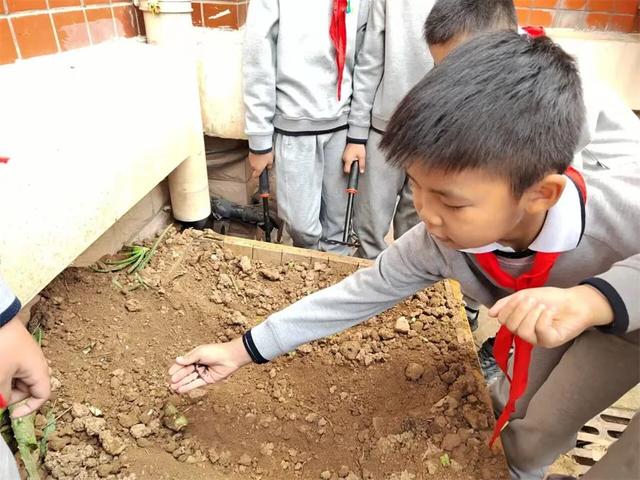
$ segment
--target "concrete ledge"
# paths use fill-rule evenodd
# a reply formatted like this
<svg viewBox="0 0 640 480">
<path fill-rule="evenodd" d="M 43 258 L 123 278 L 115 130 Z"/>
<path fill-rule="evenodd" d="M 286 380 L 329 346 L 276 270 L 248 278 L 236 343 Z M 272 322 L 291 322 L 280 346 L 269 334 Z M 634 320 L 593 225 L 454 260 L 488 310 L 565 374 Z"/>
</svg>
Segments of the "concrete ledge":
<svg viewBox="0 0 640 480">
<path fill-rule="evenodd" d="M 248 258 L 258 260 L 278 265 L 287 263 L 291 261 L 306 264 L 311 264 L 317 262 L 326 264 L 336 268 L 346 273 L 354 271 L 361 267 L 369 266 L 373 264 L 372 260 L 361 259 L 294 247 L 280 244 L 263 242 L 228 236 L 219 235 L 219 240 L 223 247 L 227 248 L 237 255 L 250 257 Z"/>
<path fill-rule="evenodd" d="M 39 57 L 0 67 L 0 156 L 10 156 L 9 162 L 0 166 L 0 272 L 25 304 L 188 157 L 192 138 L 192 87 L 180 72 L 184 61 L 170 52 L 134 39 L 117 41 L 52 56 Z"/>
</svg>

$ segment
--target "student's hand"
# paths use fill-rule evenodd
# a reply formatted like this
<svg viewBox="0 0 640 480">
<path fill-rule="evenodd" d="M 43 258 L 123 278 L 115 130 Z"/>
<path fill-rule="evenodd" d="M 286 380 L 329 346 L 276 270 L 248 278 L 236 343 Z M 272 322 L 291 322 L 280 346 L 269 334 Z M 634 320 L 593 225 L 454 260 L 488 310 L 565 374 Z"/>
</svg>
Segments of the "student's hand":
<svg viewBox="0 0 640 480">
<path fill-rule="evenodd" d="M 50 380 L 48 364 L 40 348 L 19 319 L 15 318 L 0 329 L 0 394 L 9 405 L 25 400 L 25 402 L 13 411 L 12 416 L 15 418 L 27 415 L 35 411 L 50 397 Z"/>
<path fill-rule="evenodd" d="M 250 363 L 251 359 L 244 346 L 241 337 L 226 343 L 202 345 L 194 349 L 182 357 L 177 357 L 174 365 L 169 369 L 170 381 L 170 388 L 177 393 L 184 393 L 208 384 L 214 384 L 226 378 L 244 365 Z"/>
<path fill-rule="evenodd" d="M 566 289 L 547 287 L 523 290 L 499 300 L 489 311 L 489 316 L 495 318 L 513 333 L 531 344 L 549 348 L 558 346 L 572 340 L 589 328 L 609 324 L 614 320 L 614 313 L 607 299 L 596 289 L 586 284 Z"/>
<path fill-rule="evenodd" d="M 256 154 L 250 152 L 248 157 L 250 165 L 252 169 L 252 178 L 258 178 L 265 168 L 271 169 L 274 160 L 274 156 L 273 151 L 263 154 Z"/>
<path fill-rule="evenodd" d="M 366 162 L 366 150 L 364 145 L 358 144 L 348 143 L 344 151 L 343 156 L 344 172 L 349 175 L 351 168 L 351 164 L 355 161 L 359 162 L 360 173 L 362 174 L 365 172 Z"/>
</svg>

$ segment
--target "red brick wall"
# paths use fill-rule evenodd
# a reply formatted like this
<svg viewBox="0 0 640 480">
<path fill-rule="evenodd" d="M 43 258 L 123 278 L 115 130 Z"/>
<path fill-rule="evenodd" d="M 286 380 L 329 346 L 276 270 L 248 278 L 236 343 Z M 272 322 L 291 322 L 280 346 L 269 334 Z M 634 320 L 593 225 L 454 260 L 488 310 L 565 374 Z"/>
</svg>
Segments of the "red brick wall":
<svg viewBox="0 0 640 480">
<path fill-rule="evenodd" d="M 101 0 L 0 0 L 0 64 L 12 63 L 17 60 L 79 48 L 98 44 L 116 37 L 134 37 L 144 32 L 144 25 L 131 1 Z"/>
<path fill-rule="evenodd" d="M 116 37 L 130 37 L 145 34 L 141 12 L 132 6 L 132 1 L 104 0 L 0 0 L 0 65 L 32 57 L 98 44 Z M 626 32 L 640 32 L 639 0 L 515 0 L 520 24 Z M 237 28 L 245 24 L 249 0 L 203 0 L 192 2 L 193 10 L 193 25 L 214 28 L 222 27 Z"/>
<path fill-rule="evenodd" d="M 213 1 L 205 0 L 203 1 L 192 1 L 192 7 L 193 9 L 192 16 L 194 26 L 217 28 L 222 27 L 238 28 L 244 24 L 246 20 L 248 0 L 239 0 Z M 299 0 L 302 1 L 310 1 L 308 0 Z"/>
<path fill-rule="evenodd" d="M 623 32 L 627 33 L 637 31 L 640 24 L 638 20 L 638 9 L 640 4 L 639 0 L 515 0 L 520 25 L 540 25 L 548 27 L 569 28 L 584 30 L 599 30 Z"/>
</svg>

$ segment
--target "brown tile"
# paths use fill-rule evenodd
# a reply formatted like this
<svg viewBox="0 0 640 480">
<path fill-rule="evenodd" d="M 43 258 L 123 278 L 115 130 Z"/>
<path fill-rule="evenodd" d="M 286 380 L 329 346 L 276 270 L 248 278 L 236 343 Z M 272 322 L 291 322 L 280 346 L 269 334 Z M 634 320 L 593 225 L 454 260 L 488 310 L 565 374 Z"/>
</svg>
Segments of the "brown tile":
<svg viewBox="0 0 640 480">
<path fill-rule="evenodd" d="M 539 26 L 548 27 L 552 25 L 553 21 L 553 13 L 549 11 L 539 10 L 532 10 L 530 14 L 529 21 L 530 25 L 535 26 Z"/>
<path fill-rule="evenodd" d="M 58 51 L 55 37 L 50 18 L 48 14 L 38 14 L 21 17 L 12 18 L 11 21 L 16 37 L 22 59 L 42 55 L 54 53 Z"/>
<path fill-rule="evenodd" d="M 46 10 L 47 7 L 46 0 L 6 0 L 8 12 L 13 12 L 33 10 Z"/>
<path fill-rule="evenodd" d="M 102 4 L 103 5 L 111 3 L 108 1 L 110 0 L 84 0 L 84 5 L 98 5 Z"/>
<path fill-rule="evenodd" d="M 80 6 L 82 5 L 81 0 L 49 0 L 49 8 L 69 7 Z"/>
<path fill-rule="evenodd" d="M 232 4 L 211 3 L 203 4 L 203 20 L 206 27 L 214 28 L 225 27 L 238 28 L 238 5 Z"/>
<path fill-rule="evenodd" d="M 563 4 L 563 8 L 567 9 L 576 10 L 583 10 L 586 4 L 586 0 L 564 0 Z"/>
<path fill-rule="evenodd" d="M 247 16 L 247 3 L 243 3 L 238 5 L 238 13 L 237 11 L 238 19 L 238 27 L 239 27 L 243 26 L 246 22 Z"/>
<path fill-rule="evenodd" d="M 115 33 L 111 8 L 107 7 L 108 8 L 87 9 L 86 13 L 89 25 L 90 37 L 93 44 L 98 44 L 115 37 Z"/>
<path fill-rule="evenodd" d="M 555 7 L 559 3 L 558 0 L 531 0 L 531 6 L 533 7 L 550 9 Z"/>
<path fill-rule="evenodd" d="M 610 15 L 605 13 L 588 13 L 586 19 L 586 24 L 589 29 L 602 30 L 606 30 L 608 23 Z"/>
<path fill-rule="evenodd" d="M 194 26 L 203 27 L 202 3 L 200 2 L 192 2 L 192 23 Z"/>
<path fill-rule="evenodd" d="M 53 13 L 53 18 L 61 50 L 65 51 L 88 46 L 90 42 L 87 23 L 83 11 L 77 10 L 67 12 Z"/>
<path fill-rule="evenodd" d="M 530 6 L 531 2 L 531 0 L 515 0 L 514 4 L 515 2 L 516 7 L 526 7 Z"/>
<path fill-rule="evenodd" d="M 139 33 L 143 36 L 146 35 L 146 30 L 144 20 L 144 15 L 142 11 L 140 9 L 136 9 L 136 13 L 138 22 Z"/>
<path fill-rule="evenodd" d="M 529 14 L 530 10 L 529 9 L 521 8 L 517 8 L 516 11 L 518 20 L 518 24 L 521 26 L 525 26 L 529 25 Z"/>
<path fill-rule="evenodd" d="M 136 16 L 135 10 L 133 6 L 114 6 L 113 10 L 116 26 L 116 34 L 120 37 L 134 37 L 138 35 Z"/>
<path fill-rule="evenodd" d="M 2 18 L 0 21 L 0 65 L 4 64 L 13 63 L 17 58 L 17 54 L 16 50 L 7 19 Z"/>
<path fill-rule="evenodd" d="M 615 13 L 635 15 L 638 10 L 638 0 L 614 0 L 613 10 Z"/>
<path fill-rule="evenodd" d="M 587 10 L 594 11 L 607 12 L 611 12 L 613 9 L 613 0 L 587 0 Z"/>
<path fill-rule="evenodd" d="M 609 22 L 609 30 L 628 33 L 632 32 L 634 26 L 635 16 L 631 15 L 611 15 Z"/>
</svg>

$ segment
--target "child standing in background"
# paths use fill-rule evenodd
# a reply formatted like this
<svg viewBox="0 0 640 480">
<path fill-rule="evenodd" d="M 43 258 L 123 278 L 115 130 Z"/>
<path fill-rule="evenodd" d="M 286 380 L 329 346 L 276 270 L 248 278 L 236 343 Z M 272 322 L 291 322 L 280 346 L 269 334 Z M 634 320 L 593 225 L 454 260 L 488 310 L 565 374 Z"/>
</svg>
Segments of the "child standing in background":
<svg viewBox="0 0 640 480">
<path fill-rule="evenodd" d="M 331 244 L 327 240 L 341 240 L 347 199 L 346 178 L 342 171 L 341 157 L 351 131 L 347 131 L 351 100 L 353 75 L 367 22 L 369 0 L 321 0 L 310 2 L 295 0 L 252 0 L 249 5 L 243 61 L 244 95 L 246 110 L 246 129 L 250 150 L 249 159 L 255 178 L 275 162 L 276 182 L 279 214 L 286 225 L 295 246 L 349 254 L 349 247 Z M 367 138 L 355 136 L 348 141 L 364 143 Z"/>
<path fill-rule="evenodd" d="M 361 244 L 357 256 L 374 259 L 386 246 L 385 237 L 389 231 L 399 194 L 400 198 L 394 224 L 394 237 L 397 238 L 419 222 L 407 183 L 405 172 L 386 165 L 384 156 L 378 148 L 378 144 L 394 111 L 401 100 L 418 81 L 433 67 L 433 61 L 424 41 L 422 32 L 425 21 L 435 0 L 372 0 L 364 42 L 355 71 L 353 99 L 349 119 L 350 129 L 357 133 L 356 137 L 369 139 L 365 145 L 357 143 L 348 143 L 343 156 L 345 171 L 349 171 L 352 162 L 357 159 L 364 171 L 359 184 L 360 196 L 355 206 L 354 225 Z"/>
</svg>

